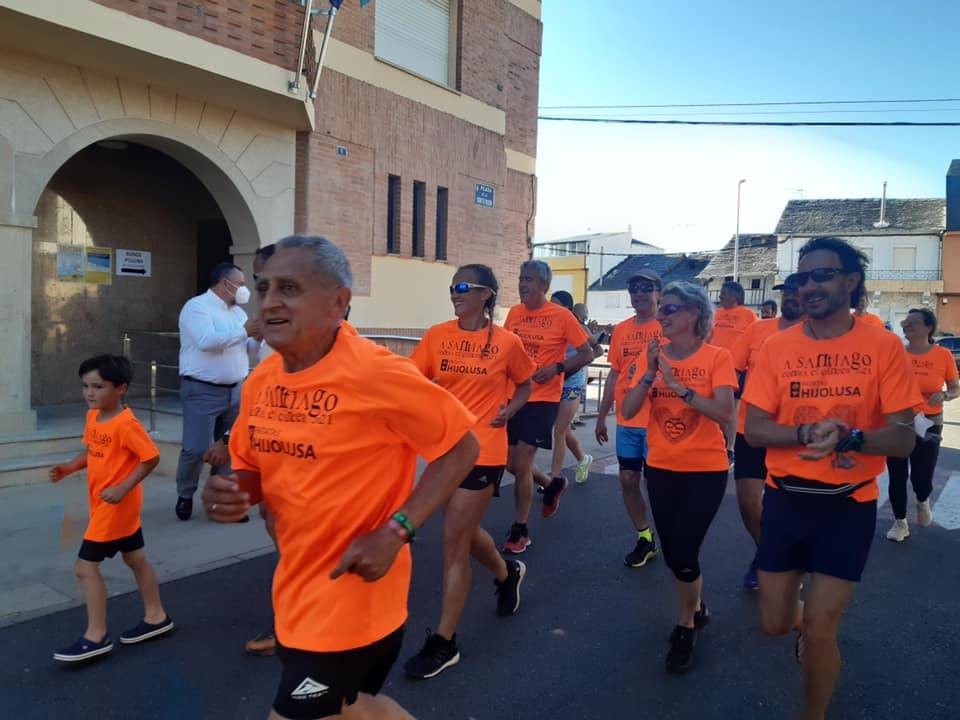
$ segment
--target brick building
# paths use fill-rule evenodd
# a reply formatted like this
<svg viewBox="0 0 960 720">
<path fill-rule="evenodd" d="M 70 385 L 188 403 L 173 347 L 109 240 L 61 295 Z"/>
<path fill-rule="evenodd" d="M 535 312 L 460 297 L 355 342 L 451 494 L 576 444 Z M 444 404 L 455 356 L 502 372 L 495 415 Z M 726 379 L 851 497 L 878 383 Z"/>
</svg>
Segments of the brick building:
<svg viewBox="0 0 960 720">
<path fill-rule="evenodd" d="M 415 332 L 451 316 L 445 291 L 455 265 L 474 261 L 491 263 L 502 280 L 501 305 L 516 302 L 516 266 L 528 256 L 534 216 L 536 126 L 541 30 L 539 0 L 414 0 L 403 3 L 346 1 L 338 12 L 315 99 L 309 97 L 326 20 L 315 16 L 305 32 L 304 8 L 295 0 L 0 0 L 0 242 L 6 262 L 0 265 L 0 328 L 6 347 L 0 378 L 0 435 L 34 429 L 36 406 L 76 400 L 71 380 L 77 361 L 96 351 L 120 351 L 122 330 L 172 331 L 181 304 L 201 287 L 208 267 L 227 256 L 248 270 L 255 249 L 293 231 L 325 234 L 346 250 L 355 272 L 353 319 L 362 329 Z M 148 272 L 117 274 L 128 250 L 152 260 Z M 307 38 L 304 69 L 297 83 L 301 38 Z"/>
</svg>

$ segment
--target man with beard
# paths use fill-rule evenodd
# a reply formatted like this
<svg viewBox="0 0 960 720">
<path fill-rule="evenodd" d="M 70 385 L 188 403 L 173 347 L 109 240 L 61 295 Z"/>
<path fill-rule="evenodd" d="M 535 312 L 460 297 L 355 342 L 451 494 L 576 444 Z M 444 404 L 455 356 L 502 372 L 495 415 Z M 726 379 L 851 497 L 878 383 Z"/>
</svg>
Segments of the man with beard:
<svg viewBox="0 0 960 720">
<path fill-rule="evenodd" d="M 738 502 L 743 523 L 755 544 L 759 544 L 760 536 L 763 487 L 767 474 L 765 460 L 766 450 L 762 447 L 751 447 L 743 437 L 747 405 L 741 402 L 738 413 L 735 446 L 734 474 Z M 754 368 L 758 351 L 769 337 L 802 321 L 803 315 L 796 287 L 785 283 L 773 287 L 781 292 L 782 315 L 751 324 L 732 348 L 734 366 L 740 378 L 740 388 L 744 386 L 745 379 Z M 755 554 L 743 579 L 744 589 L 753 590 L 758 589 L 756 556 Z"/>
<path fill-rule="evenodd" d="M 796 287 L 807 320 L 769 338 L 758 352 L 743 397 L 748 405 L 744 437 L 750 445 L 767 448 L 766 462 L 769 474 L 763 500 L 763 522 L 758 556 L 761 624 L 765 634 L 780 635 L 799 630 L 795 652 L 803 667 L 805 698 L 802 720 L 823 720 L 842 664 L 836 638 L 840 621 L 864 568 L 875 530 L 878 495 L 877 476 L 883 472 L 886 457 L 908 457 L 914 446 L 913 414 L 922 401 L 901 341 L 894 335 L 852 318 L 849 310 L 863 297 L 867 257 L 846 241 L 830 237 L 813 238 L 800 249 L 798 271 L 787 277 L 786 284 Z M 799 595 L 802 576 L 809 572 L 812 576 L 802 604 Z"/>
</svg>

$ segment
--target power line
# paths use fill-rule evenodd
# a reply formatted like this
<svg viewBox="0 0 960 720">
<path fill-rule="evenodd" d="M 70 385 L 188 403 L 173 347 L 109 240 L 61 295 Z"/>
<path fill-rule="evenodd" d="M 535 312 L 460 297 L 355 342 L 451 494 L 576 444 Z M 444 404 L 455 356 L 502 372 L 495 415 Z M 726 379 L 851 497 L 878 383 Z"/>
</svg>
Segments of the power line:
<svg viewBox="0 0 960 720">
<path fill-rule="evenodd" d="M 942 108 L 907 108 L 885 109 L 847 109 L 825 110 L 791 110 L 749 111 L 741 112 L 733 111 L 662 113 L 642 113 L 646 118 L 668 117 L 729 117 L 742 116 L 746 117 L 812 115 L 859 114 L 923 113 L 940 112 L 960 112 L 960 107 L 944 107 Z M 629 118 L 641 114 L 633 112 L 627 112 L 620 114 L 609 114 L 591 115 L 590 118 L 611 119 Z"/>
<path fill-rule="evenodd" d="M 710 121 L 677 119 L 655 120 L 650 119 L 579 117 L 538 116 L 538 120 L 614 124 L 663 125 L 720 126 L 755 126 L 778 127 L 960 127 L 960 122 L 924 122 L 902 121 L 878 121 L 874 122 L 860 121 L 856 122 L 852 121 Z"/>
<path fill-rule="evenodd" d="M 889 100 L 875 99 L 841 100 L 791 101 L 720 103 L 655 104 L 637 105 L 568 105 L 540 106 L 539 110 L 578 109 L 660 109 L 683 108 L 736 107 L 789 106 L 872 104 L 891 104 L 898 103 L 902 104 L 948 102 L 960 102 L 960 98 L 924 98 L 920 99 L 895 99 Z"/>
</svg>

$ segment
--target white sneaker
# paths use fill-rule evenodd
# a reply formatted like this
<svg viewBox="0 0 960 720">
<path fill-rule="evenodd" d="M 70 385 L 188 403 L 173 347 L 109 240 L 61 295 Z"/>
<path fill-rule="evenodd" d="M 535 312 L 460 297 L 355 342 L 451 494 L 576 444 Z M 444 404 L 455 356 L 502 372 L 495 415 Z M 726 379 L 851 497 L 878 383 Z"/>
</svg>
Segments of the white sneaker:
<svg viewBox="0 0 960 720">
<path fill-rule="evenodd" d="M 933 519 L 933 515 L 929 499 L 917 504 L 917 524 L 921 527 L 929 527 L 932 523 Z"/>
<path fill-rule="evenodd" d="M 887 539 L 896 542 L 903 542 L 910 534 L 907 519 L 895 519 L 893 524 L 886 534 Z"/>
<path fill-rule="evenodd" d="M 585 454 L 582 461 L 578 464 L 575 477 L 576 483 L 581 484 L 585 483 L 588 478 L 588 474 L 593 461 L 593 455 Z"/>
</svg>

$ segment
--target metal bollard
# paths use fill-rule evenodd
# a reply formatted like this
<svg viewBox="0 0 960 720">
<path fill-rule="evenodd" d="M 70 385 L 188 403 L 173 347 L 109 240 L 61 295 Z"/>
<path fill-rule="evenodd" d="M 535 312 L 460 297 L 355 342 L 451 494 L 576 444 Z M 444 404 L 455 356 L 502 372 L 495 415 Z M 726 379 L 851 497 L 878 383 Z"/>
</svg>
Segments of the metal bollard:
<svg viewBox="0 0 960 720">
<path fill-rule="evenodd" d="M 150 434 L 156 433 L 156 410 L 157 388 L 157 373 L 158 365 L 157 361 L 153 360 L 150 363 Z"/>
</svg>

